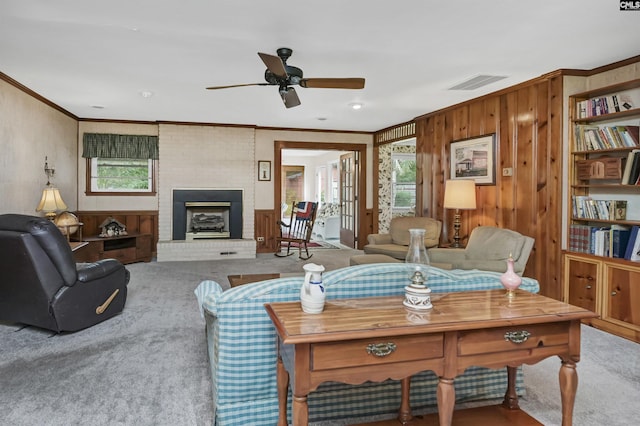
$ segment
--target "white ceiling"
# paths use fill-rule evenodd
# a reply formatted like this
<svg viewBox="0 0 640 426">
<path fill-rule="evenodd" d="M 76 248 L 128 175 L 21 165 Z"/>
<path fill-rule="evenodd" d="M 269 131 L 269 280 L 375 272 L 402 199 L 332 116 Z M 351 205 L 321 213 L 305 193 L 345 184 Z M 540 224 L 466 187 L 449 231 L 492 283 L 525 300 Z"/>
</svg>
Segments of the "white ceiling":
<svg viewBox="0 0 640 426">
<path fill-rule="evenodd" d="M 509 86 L 561 68 L 591 69 L 640 54 L 640 11 L 620 11 L 618 0 L 541 0 L 526 2 L 510 0 L 399 0 L 325 0 L 321 1 L 199 0 L 0 0 L 0 71 L 80 118 L 226 123 L 278 127 L 374 131 L 407 121 L 417 116 Z M 303 69 L 305 77 L 365 77 L 367 86 L 362 90 L 295 88 L 303 105 L 285 109 L 275 86 L 237 88 L 214 91 L 204 90 L 208 86 L 263 82 L 264 65 L 256 52 L 274 54 L 278 47 L 291 47 L 294 53 L 287 63 Z M 509 77 L 474 91 L 450 91 L 446 89 L 480 74 L 499 75 Z M 347 105 L 359 101 L 365 106 L 356 112 Z M 140 95 L 146 90 L 154 94 L 147 99 Z"/>
</svg>

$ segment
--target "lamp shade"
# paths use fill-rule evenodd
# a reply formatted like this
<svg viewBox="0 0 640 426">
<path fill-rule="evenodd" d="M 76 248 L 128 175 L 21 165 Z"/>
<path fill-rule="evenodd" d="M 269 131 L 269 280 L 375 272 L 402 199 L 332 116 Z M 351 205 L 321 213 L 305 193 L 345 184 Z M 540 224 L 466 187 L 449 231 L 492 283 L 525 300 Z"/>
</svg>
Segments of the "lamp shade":
<svg viewBox="0 0 640 426">
<path fill-rule="evenodd" d="M 444 208 L 451 209 L 469 210 L 476 209 L 476 203 L 475 180 L 460 179 L 458 180 L 447 180 L 445 184 Z"/>
<path fill-rule="evenodd" d="M 46 187 L 43 191 L 41 200 L 35 211 L 54 212 L 58 210 L 62 210 L 67 209 L 67 206 L 63 200 L 58 189 L 51 187 Z"/>
</svg>

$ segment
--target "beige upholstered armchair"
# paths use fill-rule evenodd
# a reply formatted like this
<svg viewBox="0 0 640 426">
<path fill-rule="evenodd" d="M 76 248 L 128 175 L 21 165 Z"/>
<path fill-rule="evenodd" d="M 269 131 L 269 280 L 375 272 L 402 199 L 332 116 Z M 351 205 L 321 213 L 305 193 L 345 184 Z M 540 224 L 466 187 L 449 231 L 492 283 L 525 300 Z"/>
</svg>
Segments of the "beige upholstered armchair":
<svg viewBox="0 0 640 426">
<path fill-rule="evenodd" d="M 391 220 L 389 233 L 383 234 L 371 234 L 367 236 L 368 244 L 364 248 L 365 254 L 384 254 L 400 260 L 405 259 L 410 241 L 410 236 L 409 229 L 416 228 L 421 228 L 426 230 L 425 237 L 425 248 L 438 246 L 442 226 L 442 222 L 428 217 L 396 217 Z"/>
<path fill-rule="evenodd" d="M 479 226 L 472 230 L 466 248 L 461 249 L 433 248 L 428 249 L 428 255 L 431 263 L 449 264 L 452 269 L 476 269 L 488 271 L 505 272 L 507 265 L 506 261 L 511 254 L 514 260 L 514 270 L 518 275 L 522 275 L 534 244 L 534 239 L 511 230 L 488 226 Z"/>
</svg>

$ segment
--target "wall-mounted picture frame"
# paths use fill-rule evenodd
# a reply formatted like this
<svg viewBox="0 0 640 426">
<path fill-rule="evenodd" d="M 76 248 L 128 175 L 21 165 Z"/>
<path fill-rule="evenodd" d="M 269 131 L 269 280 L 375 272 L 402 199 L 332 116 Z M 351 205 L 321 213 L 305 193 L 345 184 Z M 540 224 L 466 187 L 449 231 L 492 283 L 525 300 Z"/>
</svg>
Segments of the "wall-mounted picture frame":
<svg viewBox="0 0 640 426">
<path fill-rule="evenodd" d="M 271 181 L 271 161 L 258 161 L 258 181 Z"/>
<path fill-rule="evenodd" d="M 474 179 L 477 185 L 495 185 L 496 173 L 495 163 L 496 141 L 496 133 L 451 142 L 450 147 L 450 179 Z"/>
</svg>

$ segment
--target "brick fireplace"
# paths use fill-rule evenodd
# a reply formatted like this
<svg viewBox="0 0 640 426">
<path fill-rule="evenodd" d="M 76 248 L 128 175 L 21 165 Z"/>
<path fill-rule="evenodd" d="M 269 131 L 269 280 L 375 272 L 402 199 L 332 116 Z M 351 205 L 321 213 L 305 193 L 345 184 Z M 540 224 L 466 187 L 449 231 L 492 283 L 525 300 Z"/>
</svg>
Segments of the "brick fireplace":
<svg viewBox="0 0 640 426">
<path fill-rule="evenodd" d="M 158 197 L 159 224 L 158 261 L 190 261 L 256 257 L 256 244 L 254 232 L 256 164 L 255 159 L 255 135 L 253 129 L 210 126 L 189 126 L 187 131 L 183 126 L 161 123 L 159 129 L 160 159 Z M 189 220 L 193 221 L 194 213 L 202 220 L 195 234 Z M 220 228 L 220 220 L 226 220 L 230 221 Z M 190 227 L 191 237 L 187 238 L 187 227 Z M 185 203 L 196 203 L 187 207 Z"/>
</svg>

